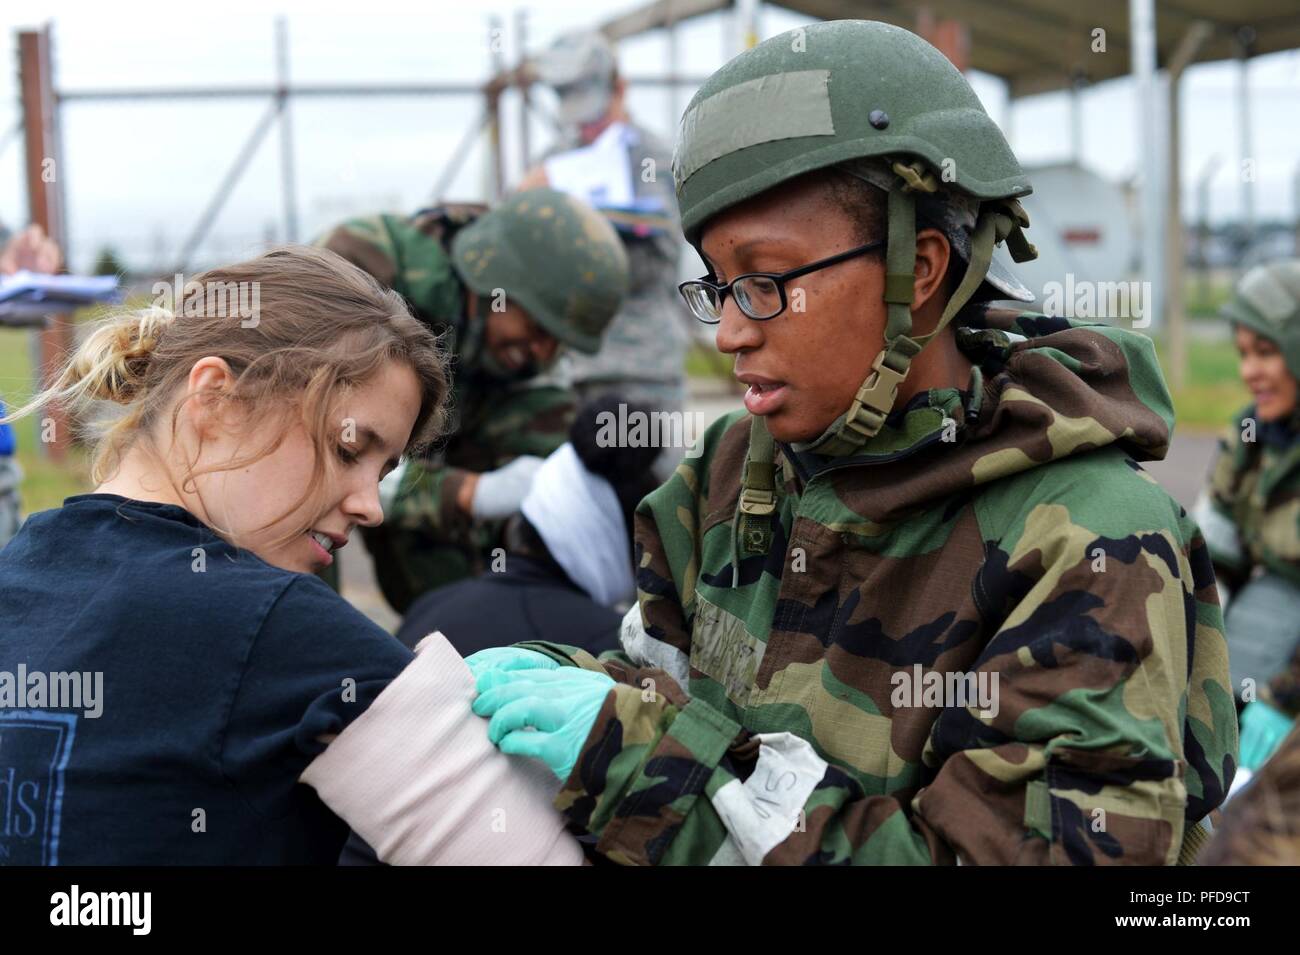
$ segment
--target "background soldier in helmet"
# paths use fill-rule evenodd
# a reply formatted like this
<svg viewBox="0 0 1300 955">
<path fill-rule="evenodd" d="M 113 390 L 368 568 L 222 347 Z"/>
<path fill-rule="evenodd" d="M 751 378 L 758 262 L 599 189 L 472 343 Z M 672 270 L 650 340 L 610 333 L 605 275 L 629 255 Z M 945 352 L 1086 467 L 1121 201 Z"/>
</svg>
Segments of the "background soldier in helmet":
<svg viewBox="0 0 1300 955">
<path fill-rule="evenodd" d="M 526 175 L 520 188 L 546 184 L 589 201 L 616 226 L 628 253 L 630 276 L 628 296 L 606 333 L 601 350 L 593 355 L 569 354 L 562 360 L 576 390 L 584 399 L 611 390 L 664 411 L 681 411 L 685 396 L 685 355 L 690 343 L 689 321 L 675 288 L 681 241 L 672 183 L 669 147 L 629 116 L 625 104 L 626 83 L 618 74 L 614 50 L 598 31 L 562 35 L 535 63 L 538 77 L 556 91 L 564 137 L 539 166 Z"/>
<path fill-rule="evenodd" d="M 441 334 L 454 359 L 453 426 L 447 440 L 430 458 L 408 462 L 384 484 L 386 523 L 365 534 L 384 596 L 400 613 L 424 591 L 487 569 L 500 537 L 501 520 L 516 511 L 541 460 L 564 442 L 574 409 L 573 393 L 545 375 L 565 346 L 587 354 L 597 351 L 603 330 L 617 310 L 627 286 L 627 257 L 611 225 L 582 201 L 550 189 L 540 188 L 518 193 L 490 212 L 475 206 L 445 206 L 404 217 L 384 214 L 350 221 L 329 232 L 320 242 L 405 296 L 417 316 Z"/>
<path fill-rule="evenodd" d="M 1170 863 L 1190 855 L 1205 835 L 1197 823 L 1221 803 L 1234 771 L 1236 729 L 1212 565 L 1196 525 L 1137 463 L 1166 453 L 1173 410 L 1149 340 L 1130 331 L 989 306 L 987 300 L 1024 294 L 1006 272 L 989 266 L 995 245 L 1005 242 L 1015 260 L 1033 257 L 1018 199 L 1031 189 L 1012 152 L 961 74 L 935 49 L 908 31 L 868 21 L 834 21 L 780 34 L 731 61 L 704 83 L 684 115 L 673 166 L 684 231 L 711 271 L 682 290 L 748 387 L 745 410 L 718 421 L 672 478 L 643 501 L 637 515 L 639 605 L 624 619 L 621 654 L 603 661 L 553 644 L 524 645 L 469 664 L 480 671 L 475 707 L 501 750 L 540 758 L 564 782 L 555 805 L 612 860 L 637 864 Z"/>
<path fill-rule="evenodd" d="M 1226 633 L 1229 645 L 1233 691 L 1244 705 L 1241 715 L 1241 765 L 1252 772 L 1258 769 L 1290 731 L 1300 708 L 1300 401 L 1300 259 L 1262 265 L 1246 273 L 1221 313 L 1232 324 L 1242 380 L 1252 393 L 1252 404 L 1236 413 L 1220 444 L 1207 490 L 1196 504 L 1195 515 L 1202 527 L 1225 602 Z"/>
</svg>

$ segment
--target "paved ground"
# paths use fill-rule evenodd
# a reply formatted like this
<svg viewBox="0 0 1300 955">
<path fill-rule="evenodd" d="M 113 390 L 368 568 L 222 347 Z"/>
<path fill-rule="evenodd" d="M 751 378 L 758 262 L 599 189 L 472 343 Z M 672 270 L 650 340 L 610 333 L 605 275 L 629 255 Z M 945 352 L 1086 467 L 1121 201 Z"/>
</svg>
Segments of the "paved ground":
<svg viewBox="0 0 1300 955">
<path fill-rule="evenodd" d="M 1216 443 L 1216 436 L 1206 433 L 1177 433 L 1165 461 L 1145 463 L 1144 467 L 1184 506 L 1190 509 L 1206 478 Z M 340 552 L 343 595 L 380 625 L 391 631 L 396 628 L 399 618 L 385 602 L 376 585 L 369 557 L 358 534 L 354 534 L 348 546 Z M 697 392 L 692 395 L 691 410 L 702 413 L 704 426 L 729 411 L 740 407 L 740 399 L 715 390 L 708 392 Z"/>
<path fill-rule="evenodd" d="M 1176 432 L 1168 456 L 1161 462 L 1146 462 L 1143 466 L 1185 507 L 1190 509 L 1200 491 L 1207 481 L 1211 463 L 1217 443 L 1217 435 L 1211 432 Z"/>
</svg>

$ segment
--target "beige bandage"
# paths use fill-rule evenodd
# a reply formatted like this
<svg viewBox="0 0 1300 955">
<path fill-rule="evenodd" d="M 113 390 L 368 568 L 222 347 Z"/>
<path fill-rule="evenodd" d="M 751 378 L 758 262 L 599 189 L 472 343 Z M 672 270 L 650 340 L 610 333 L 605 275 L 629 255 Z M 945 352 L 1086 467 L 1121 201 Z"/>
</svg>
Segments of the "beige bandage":
<svg viewBox="0 0 1300 955">
<path fill-rule="evenodd" d="M 415 660 L 306 769 L 299 780 L 313 787 L 326 805 L 373 847 L 381 861 L 398 865 L 581 865 L 585 858 L 576 840 L 565 831 L 562 818 L 551 804 L 561 784 L 541 761 L 503 755 L 487 738 L 487 722 L 470 711 L 476 685 L 468 667 L 442 634 L 434 631 L 417 646 Z"/>
</svg>

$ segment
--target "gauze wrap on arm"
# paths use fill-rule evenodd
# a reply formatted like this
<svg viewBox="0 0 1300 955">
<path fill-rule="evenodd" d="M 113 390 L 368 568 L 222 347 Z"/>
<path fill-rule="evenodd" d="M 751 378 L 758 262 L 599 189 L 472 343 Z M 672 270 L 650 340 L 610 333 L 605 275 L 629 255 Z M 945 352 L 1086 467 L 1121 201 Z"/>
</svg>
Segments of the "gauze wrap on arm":
<svg viewBox="0 0 1300 955">
<path fill-rule="evenodd" d="M 315 789 L 324 803 L 373 847 L 380 860 L 395 865 L 581 865 L 583 853 L 551 805 L 561 783 L 540 761 L 506 756 L 488 741 L 487 722 L 470 712 L 476 685 L 468 667 L 442 634 L 435 631 L 419 643 L 414 661 L 307 768 L 299 779 Z"/>
</svg>

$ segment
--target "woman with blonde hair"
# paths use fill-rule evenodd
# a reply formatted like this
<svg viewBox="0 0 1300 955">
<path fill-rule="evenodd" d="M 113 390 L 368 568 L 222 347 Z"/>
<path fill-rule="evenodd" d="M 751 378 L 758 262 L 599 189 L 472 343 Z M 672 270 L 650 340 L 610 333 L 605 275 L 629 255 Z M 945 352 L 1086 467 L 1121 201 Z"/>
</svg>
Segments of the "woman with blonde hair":
<svg viewBox="0 0 1300 955">
<path fill-rule="evenodd" d="M 440 436 L 450 384 L 446 361 L 433 334 L 413 317 L 401 299 L 331 252 L 289 247 L 194 277 L 181 304 L 113 316 L 86 337 L 54 384 L 14 417 L 59 401 L 81 421 L 102 405 L 119 406 L 93 442 L 93 491 L 31 518 L 0 556 L 0 854 L 10 864 L 333 863 L 351 825 L 389 861 L 580 861 L 581 855 L 529 775 L 492 750 L 469 713 L 473 679 L 444 639 L 431 637 L 416 657 L 312 576 L 331 564 L 353 529 L 381 523 L 378 483 L 406 453 Z M 493 810 L 512 816 L 508 842 Z"/>
</svg>

